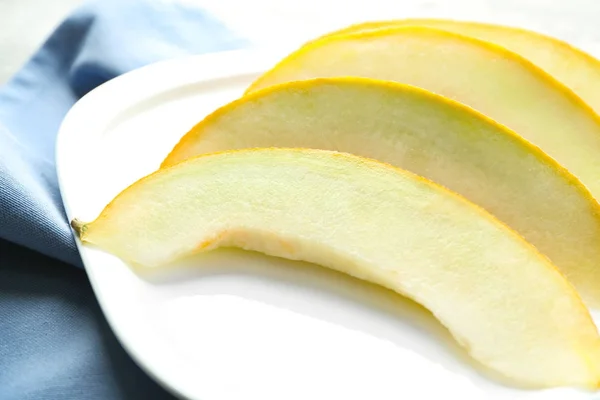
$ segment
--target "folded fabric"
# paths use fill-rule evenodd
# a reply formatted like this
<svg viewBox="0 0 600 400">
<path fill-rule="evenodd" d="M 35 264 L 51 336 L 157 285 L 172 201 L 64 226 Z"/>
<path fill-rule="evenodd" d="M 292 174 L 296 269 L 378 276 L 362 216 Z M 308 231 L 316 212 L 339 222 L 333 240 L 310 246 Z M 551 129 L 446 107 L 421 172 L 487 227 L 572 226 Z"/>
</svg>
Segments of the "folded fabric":
<svg viewBox="0 0 600 400">
<path fill-rule="evenodd" d="M 121 348 L 105 322 L 83 271 L 68 265 L 82 265 L 63 209 L 57 182 L 54 159 L 55 138 L 62 119 L 77 99 L 98 85 L 124 72 L 162 59 L 238 48 L 247 45 L 203 10 L 194 7 L 193 2 L 181 0 L 99 0 L 86 3 L 61 24 L 20 72 L 0 90 L 0 400 L 49 399 L 65 400 L 166 399 L 171 397 L 136 366 Z"/>
<path fill-rule="evenodd" d="M 191 1 L 157 0 L 101 0 L 86 3 L 57 28 L 43 46 L 20 72 L 0 90 L 0 238 L 13 242 L 74 265 L 81 265 L 61 202 L 54 165 L 54 153 L 56 133 L 65 114 L 78 98 L 100 84 L 122 73 L 162 59 L 238 48 L 246 44 L 203 10 L 193 7 Z"/>
<path fill-rule="evenodd" d="M 170 400 L 175 399 L 146 375 L 131 359 L 123 349 L 113 334 L 103 316 L 83 270 L 8 242 L 0 240 L 0 400 Z"/>
</svg>

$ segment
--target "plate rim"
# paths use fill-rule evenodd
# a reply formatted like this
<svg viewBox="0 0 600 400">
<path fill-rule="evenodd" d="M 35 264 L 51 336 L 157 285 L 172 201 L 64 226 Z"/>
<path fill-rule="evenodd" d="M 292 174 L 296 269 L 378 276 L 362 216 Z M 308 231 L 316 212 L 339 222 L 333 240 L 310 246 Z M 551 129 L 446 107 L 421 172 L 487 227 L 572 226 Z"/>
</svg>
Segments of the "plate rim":
<svg viewBox="0 0 600 400">
<path fill-rule="evenodd" d="M 65 196 L 66 184 L 62 173 L 73 133 L 70 127 L 81 111 L 98 102 L 106 103 L 104 99 L 112 96 L 114 92 L 123 92 L 127 86 L 152 77 L 169 77 L 165 79 L 155 79 L 153 85 L 148 85 L 149 93 L 159 93 L 174 87 L 196 84 L 265 70 L 290 50 L 277 47 L 260 48 L 251 47 L 238 49 L 218 51 L 209 53 L 184 56 L 157 61 L 129 71 L 101 84 L 84 95 L 68 110 L 60 124 L 55 142 L 55 163 L 59 192 L 68 222 L 74 217 L 69 197 Z M 96 267 L 88 259 L 85 248 L 70 226 L 71 231 L 85 271 L 99 306 L 112 332 L 126 352 L 142 370 L 169 393 L 179 398 L 192 399 L 192 395 L 157 372 L 150 361 L 130 343 L 119 324 L 115 322 L 113 315 L 109 310 L 95 274 Z M 195 65 L 211 73 L 199 73 L 192 80 L 189 73 Z M 172 70 L 184 70 L 189 74 L 173 74 Z M 244 60 L 244 62 L 229 62 L 238 60 Z"/>
</svg>

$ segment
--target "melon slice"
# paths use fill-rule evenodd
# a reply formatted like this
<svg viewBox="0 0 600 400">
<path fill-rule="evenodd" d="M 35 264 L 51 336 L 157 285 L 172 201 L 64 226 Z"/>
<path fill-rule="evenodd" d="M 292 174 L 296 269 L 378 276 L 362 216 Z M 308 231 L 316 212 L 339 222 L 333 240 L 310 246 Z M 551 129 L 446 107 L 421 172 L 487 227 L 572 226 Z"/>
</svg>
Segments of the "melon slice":
<svg viewBox="0 0 600 400">
<path fill-rule="evenodd" d="M 600 113 L 600 61 L 587 53 L 567 43 L 556 38 L 525 29 L 500 25 L 474 22 L 442 19 L 406 19 L 402 20 L 374 21 L 353 25 L 325 35 L 329 36 L 405 26 L 424 26 L 437 28 L 487 41 L 504 47 L 526 58 L 553 76 L 572 90 L 594 109 L 596 113 Z"/>
<path fill-rule="evenodd" d="M 527 60 L 501 47 L 475 39 L 437 29 L 422 27 L 405 27 L 329 37 L 314 41 L 289 56 L 261 77 L 249 88 L 249 92 L 279 83 L 318 77 L 359 76 L 396 81 L 415 85 L 456 100 L 477 110 L 513 130 L 555 159 L 583 182 L 596 198 L 600 200 L 600 118 L 574 93 Z"/>
<path fill-rule="evenodd" d="M 600 376 L 597 366 L 600 342 L 596 328 L 576 291 L 551 263 L 518 235 L 487 213 L 458 195 L 413 174 L 378 162 L 343 153 L 305 149 L 259 149 L 227 152 L 193 158 L 145 177 L 121 192 L 101 213 L 95 221 L 87 223 L 74 220 L 72 224 L 83 242 L 93 244 L 139 267 L 158 267 L 191 254 L 224 246 L 232 246 L 285 258 L 316 263 L 383 286 L 413 299 L 430 310 L 476 360 L 520 384 L 539 387 L 572 386 L 596 388 Z"/>
<path fill-rule="evenodd" d="M 551 259 L 577 288 L 589 305 L 600 306 L 600 207 L 583 185 L 552 159 L 514 133 L 464 105 L 415 87 L 390 82 L 359 78 L 321 78 L 277 85 L 245 96 L 219 109 L 198 124 L 182 138 L 162 164 L 163 168 L 197 155 L 233 149 L 260 147 L 302 147 L 343 151 L 376 159 L 411 171 L 445 186 L 481 206 L 511 227 Z"/>
</svg>

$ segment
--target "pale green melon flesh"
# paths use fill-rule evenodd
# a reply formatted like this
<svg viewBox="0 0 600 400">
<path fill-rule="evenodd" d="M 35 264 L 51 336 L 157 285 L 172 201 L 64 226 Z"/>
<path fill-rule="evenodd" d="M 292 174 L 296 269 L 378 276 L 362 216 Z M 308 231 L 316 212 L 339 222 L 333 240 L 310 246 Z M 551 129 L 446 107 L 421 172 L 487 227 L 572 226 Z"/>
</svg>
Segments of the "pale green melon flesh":
<svg viewBox="0 0 600 400">
<path fill-rule="evenodd" d="M 476 360 L 522 384 L 544 387 L 567 385 L 596 387 L 598 380 L 597 362 L 599 339 L 595 326 L 577 294 L 558 271 L 530 245 L 491 216 L 455 194 L 407 172 L 351 155 L 313 150 L 263 149 L 198 157 L 157 172 L 135 183 L 114 199 L 93 223 L 73 222 L 81 238 L 132 263 L 152 267 L 161 265 L 192 253 L 222 246 L 235 246 L 276 256 L 317 263 L 381 285 L 412 298 L 431 310 Z"/>
<path fill-rule="evenodd" d="M 487 41 L 501 46 L 526 58 L 553 76 L 572 90 L 594 109 L 597 114 L 600 110 L 600 61 L 565 42 L 533 31 L 507 26 L 467 21 L 440 19 L 405 19 L 401 20 L 375 21 L 353 25 L 335 32 L 331 32 L 328 36 L 361 32 L 406 26 L 423 26 L 437 28 Z"/>
<path fill-rule="evenodd" d="M 328 37 L 312 42 L 289 56 L 261 77 L 250 87 L 249 91 L 284 82 L 319 77 L 358 76 L 389 80 L 415 85 L 464 103 L 512 129 L 555 159 L 583 182 L 596 198 L 600 199 L 600 119 L 578 96 L 530 62 L 514 53 L 488 43 L 441 30 L 423 27 L 406 27 Z"/>
<path fill-rule="evenodd" d="M 571 281 L 590 305 L 600 306 L 600 207 L 581 183 L 542 152 L 503 127 L 462 105 L 410 86 L 365 79 L 328 78 L 288 83 L 249 95 L 218 110 L 193 128 L 174 149 L 164 162 L 165 167 L 196 155 L 233 149 L 260 147 L 307 147 L 342 151 L 374 158 L 403 168 L 428 178 L 460 194 L 489 211 L 519 233 L 551 259 Z"/>
</svg>

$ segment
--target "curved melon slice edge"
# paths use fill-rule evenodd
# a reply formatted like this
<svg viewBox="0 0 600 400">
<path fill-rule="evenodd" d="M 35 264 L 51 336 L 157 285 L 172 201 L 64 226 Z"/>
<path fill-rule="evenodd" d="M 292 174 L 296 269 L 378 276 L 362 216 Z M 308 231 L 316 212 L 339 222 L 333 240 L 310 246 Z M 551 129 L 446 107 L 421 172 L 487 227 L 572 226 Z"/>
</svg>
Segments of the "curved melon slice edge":
<svg viewBox="0 0 600 400">
<path fill-rule="evenodd" d="M 91 223 L 73 222 L 81 241 L 93 244 L 131 263 L 155 268 L 195 252 L 233 246 L 286 258 L 316 263 L 386 287 L 413 299 L 430 310 L 477 361 L 519 383 L 541 387 L 578 386 L 593 389 L 599 384 L 598 358 L 600 343 L 595 325 L 575 290 L 553 266 L 523 239 L 483 210 L 453 193 L 418 176 L 378 162 L 343 153 L 315 150 L 285 149 L 257 149 L 222 153 L 193 158 L 143 178 L 123 191 Z"/>
</svg>

